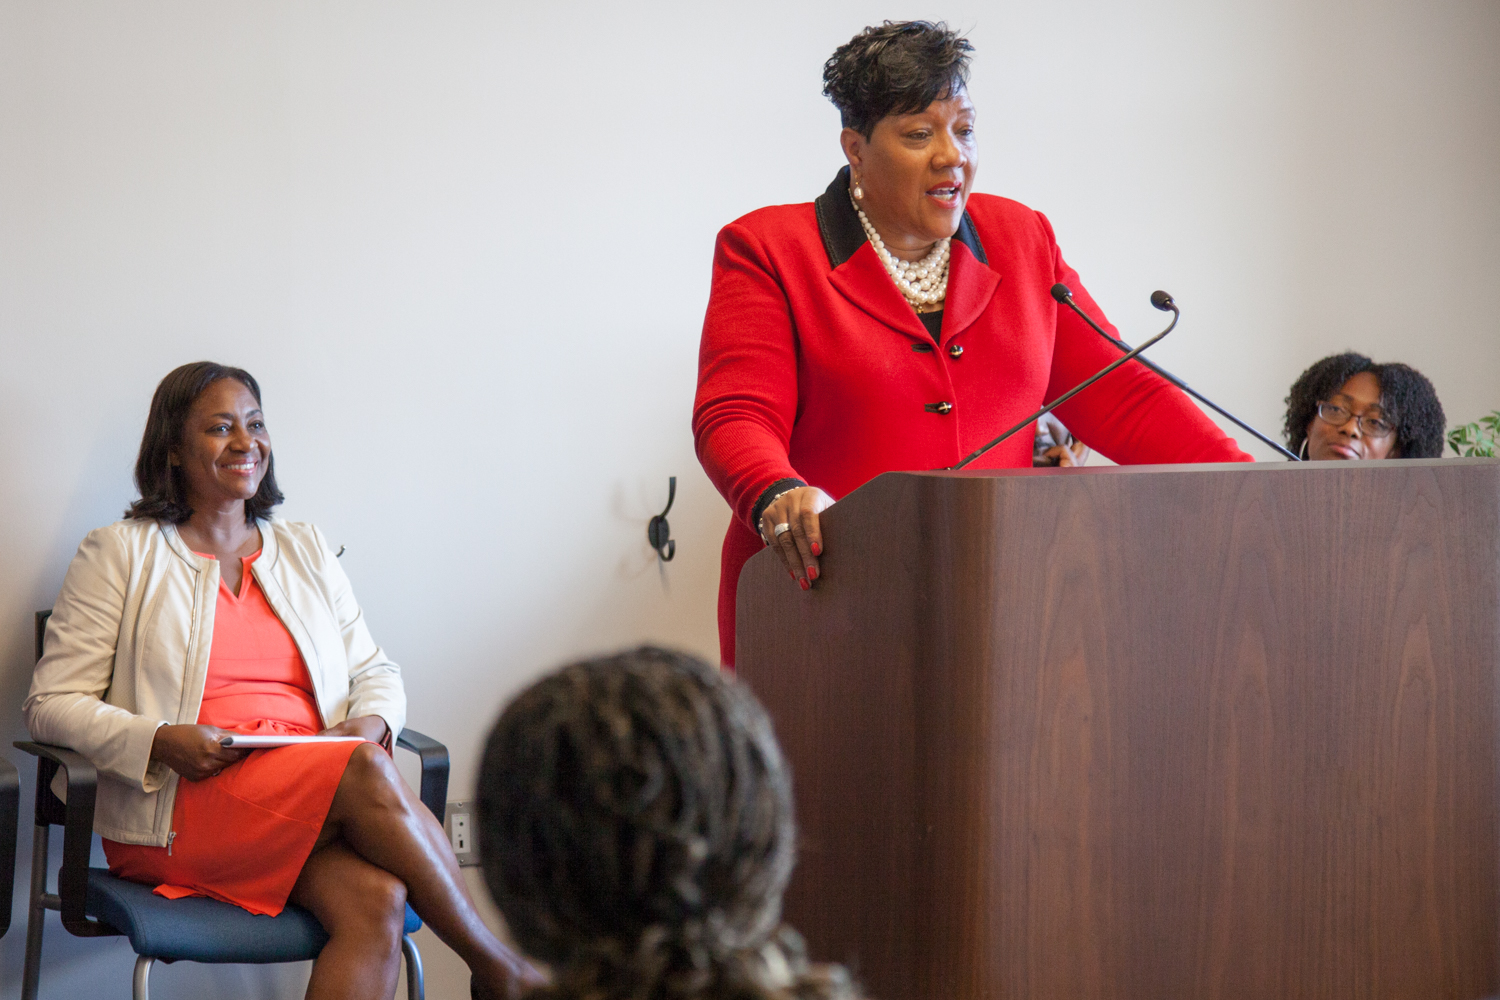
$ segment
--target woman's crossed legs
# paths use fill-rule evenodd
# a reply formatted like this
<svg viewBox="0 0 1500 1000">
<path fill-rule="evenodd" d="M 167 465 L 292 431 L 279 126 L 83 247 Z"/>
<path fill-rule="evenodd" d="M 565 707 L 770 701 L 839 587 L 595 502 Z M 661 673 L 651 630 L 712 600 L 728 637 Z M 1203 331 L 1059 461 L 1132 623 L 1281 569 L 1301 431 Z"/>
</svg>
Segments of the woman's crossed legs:
<svg viewBox="0 0 1500 1000">
<path fill-rule="evenodd" d="M 399 951 L 407 901 L 439 938 L 454 949 L 471 969 L 479 996 L 505 997 L 536 981 L 536 973 L 496 938 L 478 915 L 441 826 L 401 777 L 390 757 L 375 744 L 365 742 L 351 756 L 318 839 L 291 892 L 290 901 L 311 910 L 331 936 L 316 962 L 306 994 L 308 1000 L 393 996 L 399 971 Z"/>
</svg>

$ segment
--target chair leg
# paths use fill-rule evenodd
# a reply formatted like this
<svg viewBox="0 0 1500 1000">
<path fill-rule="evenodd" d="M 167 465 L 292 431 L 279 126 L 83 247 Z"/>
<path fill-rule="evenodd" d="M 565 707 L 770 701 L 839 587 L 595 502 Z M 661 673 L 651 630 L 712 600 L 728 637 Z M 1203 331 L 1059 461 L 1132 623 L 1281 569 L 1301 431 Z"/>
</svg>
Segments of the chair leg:
<svg viewBox="0 0 1500 1000">
<path fill-rule="evenodd" d="M 406 961 L 406 976 L 408 1000 L 425 1000 L 425 989 L 423 969 L 420 955 L 415 943 L 409 935 L 403 935 L 402 944 L 402 951 Z"/>
<path fill-rule="evenodd" d="M 44 824 L 34 826 L 31 879 L 27 923 L 27 930 L 21 996 L 22 1000 L 36 1000 L 39 987 L 40 962 L 45 924 L 45 908 L 43 904 L 46 888 L 49 842 L 49 826 Z"/>
<path fill-rule="evenodd" d="M 151 970 L 156 959 L 148 956 L 138 955 L 135 964 L 133 978 L 133 1000 L 149 1000 L 149 978 Z"/>
</svg>

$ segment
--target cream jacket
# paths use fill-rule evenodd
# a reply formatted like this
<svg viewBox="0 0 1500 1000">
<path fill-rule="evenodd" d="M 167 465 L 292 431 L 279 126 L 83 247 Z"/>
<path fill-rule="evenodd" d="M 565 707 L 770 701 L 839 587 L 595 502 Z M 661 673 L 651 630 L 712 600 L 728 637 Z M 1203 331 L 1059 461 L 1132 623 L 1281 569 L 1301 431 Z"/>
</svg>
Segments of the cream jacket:
<svg viewBox="0 0 1500 1000">
<path fill-rule="evenodd" d="M 38 663 L 23 713 L 33 740 L 73 748 L 92 762 L 100 773 L 94 827 L 102 836 L 125 843 L 166 846 L 170 832 L 178 775 L 149 757 L 158 726 L 196 723 L 206 679 L 219 583 L 219 562 L 190 552 L 175 527 L 148 520 L 127 520 L 90 532 L 71 563 L 47 627 L 43 659 Z M 399 669 L 372 640 L 347 578 L 320 532 L 312 525 L 273 519 L 260 521 L 262 553 L 251 568 L 270 605 L 291 634 L 309 670 L 319 711 L 329 727 L 351 716 L 378 715 L 399 735 L 407 710 Z"/>
</svg>

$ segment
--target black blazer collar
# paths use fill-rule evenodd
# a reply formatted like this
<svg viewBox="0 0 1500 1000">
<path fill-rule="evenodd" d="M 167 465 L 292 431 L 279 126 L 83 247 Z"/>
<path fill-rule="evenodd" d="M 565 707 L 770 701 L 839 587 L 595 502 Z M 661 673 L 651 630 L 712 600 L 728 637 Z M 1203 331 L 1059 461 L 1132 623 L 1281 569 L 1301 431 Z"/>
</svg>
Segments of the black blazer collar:
<svg viewBox="0 0 1500 1000">
<path fill-rule="evenodd" d="M 849 167 L 845 166 L 838 173 L 825 192 L 815 200 L 815 210 L 821 237 L 832 268 L 836 269 L 846 262 L 867 239 L 849 196 Z M 981 240 L 966 210 L 953 239 L 965 244 L 981 264 L 987 265 L 987 259 Z"/>
</svg>

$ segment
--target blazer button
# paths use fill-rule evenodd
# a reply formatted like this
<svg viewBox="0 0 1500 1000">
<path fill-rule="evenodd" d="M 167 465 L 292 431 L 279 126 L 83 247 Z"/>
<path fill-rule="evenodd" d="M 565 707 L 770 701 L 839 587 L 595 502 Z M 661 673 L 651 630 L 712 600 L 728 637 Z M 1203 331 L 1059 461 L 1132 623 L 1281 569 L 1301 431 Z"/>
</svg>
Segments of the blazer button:
<svg viewBox="0 0 1500 1000">
<path fill-rule="evenodd" d="M 942 415 L 946 415 L 953 409 L 953 405 L 947 401 L 925 404 L 924 409 L 928 412 L 936 413 Z"/>
<path fill-rule="evenodd" d="M 954 344 L 949 347 L 948 352 L 951 358 L 958 359 L 963 354 L 964 348 L 960 345 Z"/>
</svg>

